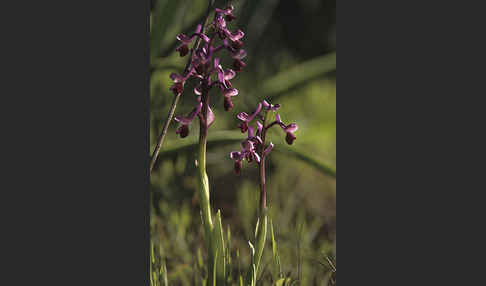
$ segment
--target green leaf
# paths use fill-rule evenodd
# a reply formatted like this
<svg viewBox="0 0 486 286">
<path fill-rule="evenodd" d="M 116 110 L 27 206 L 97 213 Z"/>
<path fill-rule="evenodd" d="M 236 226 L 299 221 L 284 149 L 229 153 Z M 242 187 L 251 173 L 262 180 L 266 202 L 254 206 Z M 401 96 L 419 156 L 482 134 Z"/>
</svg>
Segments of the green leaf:
<svg viewBox="0 0 486 286">
<path fill-rule="evenodd" d="M 275 238 L 273 225 L 273 221 L 270 219 L 271 238 L 272 242 L 272 249 L 274 261 L 274 280 L 276 280 L 281 277 L 281 272 L 282 274 L 281 268 L 280 261 Z"/>
<path fill-rule="evenodd" d="M 152 17 L 151 34 L 150 42 L 151 46 L 150 47 L 151 59 L 156 58 L 160 52 L 161 46 L 162 43 L 169 26 L 173 21 L 174 15 L 176 14 L 175 12 L 183 1 L 175 0 L 158 0 Z"/>
<path fill-rule="evenodd" d="M 314 157 L 303 152 L 303 151 L 299 150 L 296 148 L 294 148 L 279 144 L 278 148 L 274 148 L 275 151 L 285 154 L 300 160 L 312 166 L 322 173 L 332 177 L 336 179 L 336 172 L 335 168 L 329 166 L 318 160 Z"/>
<path fill-rule="evenodd" d="M 225 259 L 225 250 L 224 237 L 221 218 L 221 214 L 220 210 L 217 211 L 213 232 L 213 244 L 216 249 L 216 255 L 217 259 L 215 259 L 215 266 L 218 270 L 216 274 L 217 274 L 217 281 L 225 281 L 225 270 L 226 266 Z"/>
<path fill-rule="evenodd" d="M 270 99 L 287 91 L 293 88 L 301 85 L 320 76 L 332 71 L 336 70 L 336 51 L 304 62 L 262 81 L 263 84 L 255 89 L 258 90 L 259 98 L 266 98 Z"/>
<path fill-rule="evenodd" d="M 232 280 L 232 275 L 233 269 L 231 255 L 231 246 L 230 248 L 231 234 L 230 228 L 229 225 L 227 229 L 226 254 L 226 271 L 227 283 L 230 284 L 231 284 Z"/>
<path fill-rule="evenodd" d="M 316 158 L 294 147 L 279 143 L 274 143 L 275 145 L 274 150 L 304 162 L 315 168 L 320 172 L 334 178 L 336 177 L 336 169 L 320 161 Z M 165 149 L 161 151 L 159 158 L 168 157 L 195 149 L 198 145 L 198 138 L 195 134 L 182 140 L 178 139 L 173 142 L 167 142 Z M 208 148 L 239 143 L 244 139 L 240 131 L 218 131 L 210 134 L 210 138 L 208 141 Z"/>
<path fill-rule="evenodd" d="M 215 286 L 217 285 L 216 282 L 217 272 L 216 274 L 217 270 L 217 261 L 219 252 L 216 252 L 214 259 L 213 265 L 214 265 L 213 271 L 212 276 L 213 274 L 213 285 L 211 286 Z"/>
<path fill-rule="evenodd" d="M 275 282 L 275 286 L 284 286 L 291 282 L 290 278 L 282 278 L 280 279 Z"/>
</svg>

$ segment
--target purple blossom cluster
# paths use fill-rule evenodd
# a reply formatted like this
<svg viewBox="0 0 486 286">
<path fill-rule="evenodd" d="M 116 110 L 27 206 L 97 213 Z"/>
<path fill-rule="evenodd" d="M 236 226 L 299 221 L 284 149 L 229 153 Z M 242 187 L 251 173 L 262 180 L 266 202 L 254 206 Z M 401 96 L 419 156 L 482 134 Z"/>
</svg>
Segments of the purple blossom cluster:
<svg viewBox="0 0 486 286">
<path fill-rule="evenodd" d="M 277 111 L 281 106 L 278 104 L 272 105 L 265 100 L 258 104 L 256 109 L 253 113 L 249 114 L 242 112 L 237 115 L 237 118 L 241 121 L 238 125 L 242 133 L 247 132 L 248 136 L 241 144 L 241 151 L 234 151 L 230 153 L 230 158 L 234 160 L 235 162 L 234 170 L 236 174 L 240 174 L 242 166 L 242 161 L 245 160 L 249 163 L 255 161 L 259 164 L 268 155 L 275 145 L 271 141 L 267 146 L 265 142 L 266 133 L 272 126 L 279 126 L 286 134 L 286 141 L 290 146 L 295 141 L 296 137 L 294 133 L 298 128 L 297 124 L 293 123 L 286 125 L 282 122 L 281 118 Z M 268 112 L 275 112 L 275 120 L 267 125 L 266 119 Z M 254 120 L 256 120 L 256 132 L 255 128 L 249 125 Z"/>
<path fill-rule="evenodd" d="M 197 115 L 203 123 L 204 121 L 205 127 L 209 127 L 214 120 L 214 114 L 209 105 L 209 100 L 204 98 L 208 96 L 210 88 L 219 87 L 224 98 L 224 108 L 227 112 L 233 108 L 232 97 L 238 95 L 238 90 L 232 87 L 231 80 L 235 77 L 236 73 L 241 71 L 246 65 L 243 60 L 247 53 L 242 48 L 243 44 L 242 40 L 244 33 L 239 29 L 233 32 L 228 29 L 227 23 L 237 18 L 232 14 L 233 6 L 229 6 L 224 9 L 215 9 L 215 13 L 214 20 L 209 24 L 207 34 L 203 33 L 202 25 L 198 25 L 195 32 L 191 35 L 180 34 L 176 37 L 180 41 L 180 45 L 176 49 L 182 58 L 190 52 L 189 45 L 199 38 L 202 45 L 194 45 L 194 50 L 191 54 L 190 68 L 186 74 L 179 74 L 173 73 L 169 76 L 174 82 L 170 89 L 176 96 L 182 94 L 186 81 L 191 78 L 195 78 L 198 82 L 193 91 L 197 97 L 197 104 L 191 112 L 184 116 L 176 116 L 175 118 L 180 124 L 176 132 L 182 138 L 186 137 L 189 133 L 189 125 Z M 233 59 L 233 68 L 223 68 L 220 59 L 215 55 L 222 50 L 228 51 Z M 206 117 L 204 119 L 203 110 L 207 110 Z M 221 40 L 219 45 L 215 44 L 218 38 Z"/>
</svg>

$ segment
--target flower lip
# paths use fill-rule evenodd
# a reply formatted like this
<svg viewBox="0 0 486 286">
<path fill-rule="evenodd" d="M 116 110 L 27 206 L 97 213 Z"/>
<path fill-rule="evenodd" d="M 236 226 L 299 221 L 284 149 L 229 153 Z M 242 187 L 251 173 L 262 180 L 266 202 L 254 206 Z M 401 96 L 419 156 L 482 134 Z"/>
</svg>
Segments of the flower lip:
<svg viewBox="0 0 486 286">
<path fill-rule="evenodd" d="M 170 88 L 170 89 L 174 94 L 176 96 L 182 93 L 183 91 L 183 82 L 176 82 L 178 83 L 174 83 Z"/>
<path fill-rule="evenodd" d="M 237 125 L 240 129 L 242 134 L 243 133 L 246 132 L 248 128 L 248 124 L 246 122 L 242 122 Z"/>
<path fill-rule="evenodd" d="M 188 46 L 185 44 L 183 44 L 176 48 L 176 51 L 178 51 L 180 55 L 180 57 L 183 57 L 188 54 L 189 50 Z"/>
<path fill-rule="evenodd" d="M 225 97 L 224 100 L 224 107 L 225 111 L 228 111 L 232 109 L 233 108 L 233 104 L 231 98 L 229 97 Z"/>
<path fill-rule="evenodd" d="M 181 138 L 183 138 L 187 137 L 189 133 L 189 129 L 187 125 L 182 125 L 176 130 L 176 134 L 179 134 Z"/>
<path fill-rule="evenodd" d="M 235 71 L 239 72 L 243 71 L 241 70 L 247 65 L 244 62 L 239 59 L 235 59 L 233 63 L 233 67 Z"/>
<path fill-rule="evenodd" d="M 287 132 L 286 135 L 286 142 L 290 145 L 292 145 L 296 138 L 296 136 L 291 132 Z"/>
</svg>

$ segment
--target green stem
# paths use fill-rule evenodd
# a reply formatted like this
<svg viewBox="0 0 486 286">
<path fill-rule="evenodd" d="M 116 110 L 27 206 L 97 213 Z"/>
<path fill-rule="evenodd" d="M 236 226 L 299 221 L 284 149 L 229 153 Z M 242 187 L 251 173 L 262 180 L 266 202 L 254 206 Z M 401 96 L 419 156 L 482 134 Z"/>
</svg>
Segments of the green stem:
<svg viewBox="0 0 486 286">
<path fill-rule="evenodd" d="M 206 171 L 206 153 L 208 129 L 207 120 L 208 116 L 209 98 L 207 85 L 203 88 L 202 101 L 203 105 L 202 107 L 200 121 L 199 151 L 198 158 L 199 180 L 199 190 L 198 194 L 205 234 L 205 239 L 208 252 L 208 285 L 212 286 L 214 282 L 213 280 L 213 276 L 215 269 L 215 263 L 217 249 L 212 235 L 214 227 L 212 220 L 212 214 L 210 202 L 209 180 Z"/>
<path fill-rule="evenodd" d="M 211 215 L 210 201 L 209 184 L 208 177 L 206 171 L 206 158 L 207 136 L 207 128 L 205 120 L 201 120 L 200 123 L 199 151 L 198 162 L 199 176 L 200 186 L 199 191 L 200 205 L 202 213 L 203 220 L 206 230 L 209 231 L 208 235 L 212 232 L 213 226 Z M 206 119 L 207 109 L 204 103 L 203 105 L 203 115 Z"/>
</svg>

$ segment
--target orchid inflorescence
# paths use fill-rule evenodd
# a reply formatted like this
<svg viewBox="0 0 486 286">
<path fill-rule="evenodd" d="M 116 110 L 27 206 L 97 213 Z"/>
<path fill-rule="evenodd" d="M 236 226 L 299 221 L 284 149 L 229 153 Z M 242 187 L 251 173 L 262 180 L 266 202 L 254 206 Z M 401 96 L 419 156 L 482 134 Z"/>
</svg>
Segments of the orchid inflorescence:
<svg viewBox="0 0 486 286">
<path fill-rule="evenodd" d="M 193 92 L 197 95 L 197 106 L 186 116 L 176 116 L 175 118 L 180 124 L 176 132 L 182 138 L 186 137 L 189 133 L 189 125 L 197 115 L 204 124 L 205 128 L 208 128 L 214 120 L 214 114 L 209 105 L 208 93 L 211 88 L 218 86 L 220 89 L 224 98 L 224 108 L 227 112 L 233 108 L 233 103 L 231 97 L 238 95 L 238 90 L 232 87 L 230 80 L 234 78 L 237 72 L 240 72 L 246 65 L 242 60 L 246 55 L 246 51 L 242 49 L 243 43 L 241 40 L 245 34 L 240 30 L 232 32 L 227 28 L 227 23 L 237 18 L 232 14 L 233 6 L 229 6 L 224 9 L 215 9 L 215 14 L 214 19 L 209 25 L 207 35 L 199 24 L 195 32 L 190 36 L 181 33 L 177 37 L 181 44 L 176 48 L 182 58 L 189 53 L 189 46 L 194 40 L 199 38 L 202 42 L 202 46 L 198 47 L 194 44 L 189 72 L 182 74 L 171 73 L 170 77 L 174 83 L 170 89 L 177 96 L 183 92 L 186 81 L 190 78 L 198 79 L 198 83 Z M 221 50 L 225 50 L 229 52 L 233 59 L 233 69 L 226 69 L 222 67 L 220 59 L 214 55 Z M 221 45 L 215 45 L 217 38 L 222 40 Z"/>
<path fill-rule="evenodd" d="M 296 138 L 294 133 L 298 128 L 297 124 L 293 123 L 286 125 L 282 122 L 280 115 L 276 112 L 280 107 L 279 103 L 274 105 L 269 103 L 265 99 L 263 102 L 259 103 L 255 111 L 250 115 L 243 111 L 236 116 L 241 121 L 238 125 L 242 133 L 247 132 L 248 136 L 241 144 L 241 151 L 234 151 L 230 153 L 230 158 L 236 161 L 234 169 L 236 174 L 240 174 L 242 165 L 242 161 L 246 159 L 248 163 L 255 161 L 258 163 L 268 155 L 275 145 L 271 141 L 267 146 L 265 143 L 266 132 L 272 127 L 278 125 L 286 134 L 286 141 L 290 146 Z M 268 112 L 275 112 L 275 120 L 267 125 L 266 121 Z M 256 133 L 254 128 L 248 125 L 256 118 Z"/>
</svg>

